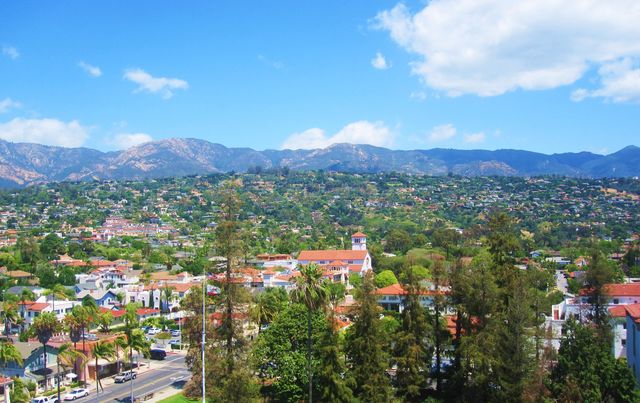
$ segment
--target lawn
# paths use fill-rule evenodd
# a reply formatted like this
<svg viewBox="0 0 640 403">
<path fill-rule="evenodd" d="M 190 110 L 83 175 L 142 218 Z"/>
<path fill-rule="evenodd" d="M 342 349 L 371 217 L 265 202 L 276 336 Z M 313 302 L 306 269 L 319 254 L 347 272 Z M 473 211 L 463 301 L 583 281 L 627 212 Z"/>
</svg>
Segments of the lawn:
<svg viewBox="0 0 640 403">
<path fill-rule="evenodd" d="M 188 399 L 183 396 L 182 392 L 180 392 L 176 394 L 160 401 L 157 403 L 188 403 L 197 402 L 201 400 L 192 400 Z"/>
</svg>

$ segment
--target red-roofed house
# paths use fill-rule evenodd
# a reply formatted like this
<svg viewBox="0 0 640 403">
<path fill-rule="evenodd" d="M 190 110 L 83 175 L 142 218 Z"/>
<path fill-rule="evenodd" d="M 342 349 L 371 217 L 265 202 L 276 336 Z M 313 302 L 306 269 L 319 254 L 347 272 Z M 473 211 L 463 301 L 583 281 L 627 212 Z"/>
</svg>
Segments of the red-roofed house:
<svg viewBox="0 0 640 403">
<path fill-rule="evenodd" d="M 402 312 L 404 309 L 407 292 L 400 284 L 393 284 L 376 290 L 372 293 L 378 296 L 378 304 L 384 308 L 382 309 L 394 311 Z M 433 305 L 433 298 L 437 295 L 445 295 L 448 293 L 442 290 L 438 291 L 426 289 L 422 289 L 419 297 L 421 304 L 424 308 L 431 308 Z"/>
<path fill-rule="evenodd" d="M 345 263 L 349 266 L 349 271 L 353 273 L 363 274 L 372 269 L 371 257 L 366 248 L 366 236 L 361 233 L 357 233 L 352 236 L 352 250 L 323 250 L 301 251 L 298 257 L 298 265 L 306 265 L 310 263 L 315 263 L 321 266 L 327 265 L 337 261 L 341 261 Z"/>
<path fill-rule="evenodd" d="M 631 304 L 625 306 L 626 313 L 625 318 L 626 341 L 625 345 L 626 353 L 627 365 L 631 368 L 636 380 L 636 384 L 640 384 L 640 304 Z"/>
<path fill-rule="evenodd" d="M 572 316 L 576 318 L 586 318 L 590 316 L 591 312 L 591 304 L 589 300 L 589 290 L 583 289 L 577 297 L 566 299 L 560 303 L 552 306 L 552 320 L 565 320 Z M 610 307 L 620 305 L 626 305 L 640 303 L 640 283 L 626 283 L 624 284 L 611 284 L 605 285 L 604 289 L 608 297 L 604 304 Z"/>
</svg>

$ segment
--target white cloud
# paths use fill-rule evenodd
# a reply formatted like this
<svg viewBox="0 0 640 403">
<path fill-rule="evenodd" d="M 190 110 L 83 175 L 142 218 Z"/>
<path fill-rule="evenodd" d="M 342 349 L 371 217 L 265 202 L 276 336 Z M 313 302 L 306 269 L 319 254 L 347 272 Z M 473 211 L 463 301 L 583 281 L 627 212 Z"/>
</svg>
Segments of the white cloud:
<svg viewBox="0 0 640 403">
<path fill-rule="evenodd" d="M 312 128 L 299 133 L 295 133 L 289 136 L 284 142 L 281 147 L 283 149 L 308 149 L 325 148 L 333 144 L 339 143 L 362 144 L 368 144 L 383 147 L 388 147 L 392 145 L 395 135 L 383 122 L 358 121 L 348 124 L 332 136 L 328 136 L 323 129 L 316 128 Z"/>
<path fill-rule="evenodd" d="M 410 94 L 410 98 L 419 101 L 423 101 L 427 98 L 427 94 L 423 91 L 412 91 Z"/>
<path fill-rule="evenodd" d="M 272 60 L 261 54 L 258 54 L 257 59 L 266 65 L 273 68 L 277 70 L 282 70 L 285 66 L 283 62 L 275 60 Z"/>
<path fill-rule="evenodd" d="M 457 131 L 453 124 L 443 124 L 445 125 L 440 125 L 433 128 L 430 133 L 428 137 L 429 141 L 434 142 L 439 142 L 448 140 L 456 136 Z"/>
<path fill-rule="evenodd" d="M 391 64 L 387 62 L 386 58 L 379 52 L 377 52 L 375 57 L 371 60 L 371 65 L 376 69 L 381 70 L 385 70 L 391 68 Z"/>
<path fill-rule="evenodd" d="M 14 47 L 10 46 L 3 46 L 2 49 L 2 54 L 8 57 L 13 60 L 19 59 L 20 55 L 20 54 L 18 50 Z"/>
<path fill-rule="evenodd" d="M 126 149 L 145 143 L 153 141 L 152 136 L 144 133 L 119 133 L 109 142 L 114 145 L 119 149 Z"/>
<path fill-rule="evenodd" d="M 50 145 L 68 147 L 77 147 L 83 145 L 88 135 L 88 128 L 84 127 L 76 120 L 68 122 L 64 122 L 57 119 L 30 119 L 17 118 L 5 123 L 0 123 L 0 138 L 12 142 L 29 142 Z"/>
<path fill-rule="evenodd" d="M 416 13 L 412 13 L 405 5 L 399 4 L 392 9 L 379 13 L 374 20 L 374 27 L 388 31 L 392 39 L 407 51 L 417 55 L 417 60 L 412 63 L 412 71 L 432 87 L 452 96 L 475 94 L 482 96 L 494 96 L 518 89 L 531 90 L 549 89 L 574 83 L 593 66 L 599 66 L 625 57 L 640 58 L 640 3 L 636 0 L 584 0 L 580 1 L 550 0 L 517 1 L 507 0 L 433 0 Z"/>
<path fill-rule="evenodd" d="M 485 133 L 481 132 L 477 132 L 479 133 L 475 133 L 469 134 L 464 136 L 464 141 L 467 143 L 481 143 L 485 141 L 486 137 Z"/>
<path fill-rule="evenodd" d="M 89 76 L 96 78 L 101 76 L 102 72 L 100 68 L 96 66 L 91 65 L 83 61 L 78 62 L 78 66 L 82 68 Z"/>
<path fill-rule="evenodd" d="M 187 89 L 189 86 L 185 80 L 174 78 L 158 77 L 154 77 L 142 69 L 137 68 L 126 70 L 123 78 L 139 85 L 137 89 L 133 92 L 139 92 L 160 93 L 163 99 L 170 99 L 173 95 L 173 90 L 180 89 Z"/>
<path fill-rule="evenodd" d="M 571 95 L 571 99 L 577 102 L 581 101 L 588 97 L 601 97 L 614 102 L 640 102 L 640 67 L 629 58 L 624 59 L 605 64 L 601 66 L 598 72 L 600 79 L 601 87 L 592 91 L 582 88 L 575 90 Z"/>
<path fill-rule="evenodd" d="M 0 100 L 0 113 L 4 113 L 8 112 L 12 109 L 20 108 L 22 106 L 20 102 L 15 101 L 10 98 L 6 98 L 2 100 Z"/>
</svg>

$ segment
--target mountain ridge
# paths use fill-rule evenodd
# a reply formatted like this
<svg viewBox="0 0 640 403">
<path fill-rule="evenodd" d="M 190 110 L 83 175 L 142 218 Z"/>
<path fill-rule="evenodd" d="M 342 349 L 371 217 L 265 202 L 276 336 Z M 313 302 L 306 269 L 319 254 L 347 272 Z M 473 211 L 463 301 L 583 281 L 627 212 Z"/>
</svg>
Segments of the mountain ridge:
<svg viewBox="0 0 640 403">
<path fill-rule="evenodd" d="M 215 173 L 235 171 L 242 172 L 259 167 L 265 169 L 287 167 L 293 170 L 326 170 L 359 173 L 389 172 L 393 171 L 414 174 L 437 175 L 453 174 L 467 176 L 497 175 L 520 176 L 555 175 L 582 177 L 640 177 L 640 147 L 631 145 L 606 156 L 585 151 L 548 154 L 513 149 L 485 150 L 462 150 L 442 148 L 407 150 L 393 150 L 381 147 L 343 143 L 335 144 L 325 148 L 308 150 L 278 150 L 270 149 L 259 151 L 245 147 L 235 148 L 195 138 L 170 138 L 142 144 L 125 150 L 105 152 L 89 148 L 68 148 L 29 143 L 16 143 L 0 140 L 0 187 L 21 187 L 44 182 L 121 179 L 140 179 Z"/>
</svg>

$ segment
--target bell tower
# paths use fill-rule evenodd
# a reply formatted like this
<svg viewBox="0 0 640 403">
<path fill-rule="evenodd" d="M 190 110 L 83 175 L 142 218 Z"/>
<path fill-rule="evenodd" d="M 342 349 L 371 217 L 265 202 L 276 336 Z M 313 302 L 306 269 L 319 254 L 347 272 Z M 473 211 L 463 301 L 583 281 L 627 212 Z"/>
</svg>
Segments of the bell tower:
<svg viewBox="0 0 640 403">
<path fill-rule="evenodd" d="M 367 244 L 366 246 L 367 238 L 365 234 L 361 232 L 357 232 L 351 236 L 352 246 L 352 250 L 367 250 Z"/>
</svg>

